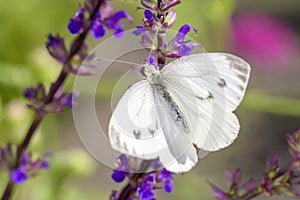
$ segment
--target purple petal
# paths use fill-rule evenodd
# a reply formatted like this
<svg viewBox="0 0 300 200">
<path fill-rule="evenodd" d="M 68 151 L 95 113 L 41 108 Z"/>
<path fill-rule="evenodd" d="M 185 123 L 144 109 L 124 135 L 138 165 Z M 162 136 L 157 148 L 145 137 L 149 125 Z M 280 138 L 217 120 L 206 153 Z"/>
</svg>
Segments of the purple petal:
<svg viewBox="0 0 300 200">
<path fill-rule="evenodd" d="M 144 186 L 138 189 L 138 193 L 141 200 L 154 200 L 155 198 L 155 194 L 152 189 L 152 187 L 150 187 L 147 185 L 145 186 Z"/>
<path fill-rule="evenodd" d="M 173 189 L 174 186 L 172 181 L 166 181 L 164 185 L 164 189 L 166 193 L 171 193 Z"/>
<path fill-rule="evenodd" d="M 34 98 L 35 98 L 36 94 L 36 92 L 34 88 L 26 88 L 23 92 L 23 96 L 28 99 L 31 100 Z"/>
<path fill-rule="evenodd" d="M 228 200 L 226 194 L 226 193 L 216 186 L 214 184 L 210 183 L 212 190 L 214 196 L 219 200 Z"/>
<path fill-rule="evenodd" d="M 173 179 L 172 173 L 165 169 L 164 169 L 159 173 L 158 177 L 160 180 L 171 179 Z"/>
<path fill-rule="evenodd" d="M 14 183 L 16 184 L 20 184 L 25 182 L 28 178 L 26 173 L 22 170 L 18 170 L 14 171 L 11 175 L 11 178 Z"/>
<path fill-rule="evenodd" d="M 192 45 L 187 45 L 183 44 L 180 48 L 179 53 L 180 56 L 184 56 L 189 55 L 191 54 L 194 48 L 194 46 Z"/>
<path fill-rule="evenodd" d="M 114 181 L 118 183 L 124 181 L 124 180 L 126 177 L 126 173 L 122 171 L 116 170 L 114 170 L 112 176 L 111 176 Z"/>
<path fill-rule="evenodd" d="M 277 153 L 268 158 L 267 163 L 267 169 L 269 170 L 273 169 L 277 169 L 279 166 L 280 159 L 280 155 L 281 154 Z"/>
<path fill-rule="evenodd" d="M 190 32 L 191 26 L 190 26 L 187 24 L 186 24 L 182 26 L 181 27 L 178 32 L 176 36 L 176 40 L 179 44 L 180 43 L 184 42 L 184 37 L 185 39 L 186 34 Z"/>
<path fill-rule="evenodd" d="M 49 162 L 45 161 L 43 161 L 41 165 L 41 169 L 42 168 L 46 170 L 49 170 L 50 167 Z"/>
<path fill-rule="evenodd" d="M 68 25 L 68 30 L 69 30 L 71 34 L 77 34 L 81 32 L 82 30 L 82 21 L 78 21 L 78 20 L 71 19 Z"/>
<path fill-rule="evenodd" d="M 69 22 L 68 27 L 69 30 L 71 34 L 76 34 L 81 32 L 83 28 L 82 25 L 83 27 L 83 18 L 84 20 L 83 11 L 82 9 L 79 9 L 71 19 Z"/>
<path fill-rule="evenodd" d="M 237 168 L 233 173 L 232 180 L 234 185 L 235 184 L 239 184 L 241 180 L 241 169 L 239 168 Z"/>
<path fill-rule="evenodd" d="M 153 169 L 159 169 L 161 166 L 161 164 L 158 158 L 154 160 L 153 159 L 152 165 Z M 151 63 L 151 62 L 150 61 L 150 63 Z"/>
<path fill-rule="evenodd" d="M 120 20 L 126 18 L 131 22 L 132 22 L 132 19 L 130 15 L 125 11 L 118 11 L 112 15 L 109 19 L 109 24 L 113 24 L 112 25 L 117 23 Z M 111 26 L 110 28 L 112 28 Z"/>
<path fill-rule="evenodd" d="M 124 34 L 124 30 L 121 28 L 117 28 L 116 30 L 115 28 L 114 34 L 115 38 L 119 38 L 118 39 L 122 37 Z"/>
<path fill-rule="evenodd" d="M 134 29 L 133 34 L 137 36 L 140 35 L 146 31 L 148 30 L 146 29 L 142 26 L 137 26 L 135 30 Z"/>
<path fill-rule="evenodd" d="M 96 22 L 98 23 L 94 23 L 92 30 L 92 32 L 93 36 L 97 39 L 100 39 L 105 35 L 106 31 L 100 22 Z"/>
<path fill-rule="evenodd" d="M 145 10 L 144 13 L 145 18 L 149 20 L 152 20 L 153 14 L 150 10 Z"/>
<path fill-rule="evenodd" d="M 149 55 L 149 56 L 146 60 L 146 62 L 150 63 L 152 65 L 157 69 L 158 65 L 157 64 L 156 59 L 153 55 Z"/>
</svg>

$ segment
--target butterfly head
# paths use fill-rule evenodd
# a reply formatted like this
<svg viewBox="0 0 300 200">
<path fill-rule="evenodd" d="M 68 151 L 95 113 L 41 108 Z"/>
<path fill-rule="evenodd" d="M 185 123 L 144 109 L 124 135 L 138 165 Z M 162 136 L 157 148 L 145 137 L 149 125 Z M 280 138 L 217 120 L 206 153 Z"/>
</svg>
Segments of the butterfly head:
<svg viewBox="0 0 300 200">
<path fill-rule="evenodd" d="M 161 83 L 161 73 L 159 69 L 156 69 L 153 65 L 146 63 L 148 64 L 145 64 L 143 71 L 143 73 L 146 78 L 149 82 L 153 84 L 157 84 Z"/>
</svg>

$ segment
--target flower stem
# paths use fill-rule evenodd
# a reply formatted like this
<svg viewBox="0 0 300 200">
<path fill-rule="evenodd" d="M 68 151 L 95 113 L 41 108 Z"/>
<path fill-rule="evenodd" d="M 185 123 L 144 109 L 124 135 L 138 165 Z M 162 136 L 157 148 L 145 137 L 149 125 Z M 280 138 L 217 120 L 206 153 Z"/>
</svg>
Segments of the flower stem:
<svg viewBox="0 0 300 200">
<path fill-rule="evenodd" d="M 102 4 L 106 0 L 97 0 L 94 7 L 93 11 L 91 13 L 89 20 L 89 25 L 74 41 L 71 46 L 70 51 L 68 57 L 64 63 L 61 72 L 56 81 L 52 84 L 49 92 L 42 106 L 41 107 L 41 111 L 48 104 L 52 102 L 54 96 L 58 90 L 63 84 L 69 75 L 68 70 L 71 66 L 71 62 L 74 56 L 80 51 L 83 46 L 88 33 L 92 26 L 92 22 L 95 17 L 97 12 Z M 26 134 L 24 139 L 18 148 L 13 168 L 15 169 L 19 166 L 20 161 L 29 145 L 32 138 L 38 127 L 45 116 L 45 112 L 36 112 L 35 117 L 30 126 Z M 1 198 L 1 200 L 10 200 L 11 196 L 14 186 L 14 184 L 10 179 L 7 185 Z"/>
</svg>

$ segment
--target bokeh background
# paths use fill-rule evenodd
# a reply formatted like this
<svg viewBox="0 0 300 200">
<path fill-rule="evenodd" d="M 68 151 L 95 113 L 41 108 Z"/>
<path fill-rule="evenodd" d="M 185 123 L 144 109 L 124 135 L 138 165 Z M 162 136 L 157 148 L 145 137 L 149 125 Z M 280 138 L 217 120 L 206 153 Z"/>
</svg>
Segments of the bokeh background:
<svg viewBox="0 0 300 200">
<path fill-rule="evenodd" d="M 188 23 L 199 30 L 198 36 L 190 35 L 194 39 L 203 44 L 207 51 L 224 51 L 236 54 L 248 61 L 252 66 L 252 71 L 249 88 L 243 102 L 236 112 L 240 119 L 241 127 L 240 135 L 234 144 L 222 151 L 210 154 L 188 173 L 183 175 L 176 175 L 174 192 L 169 195 L 158 192 L 159 199 L 213 200 L 208 182 L 211 181 L 225 188 L 223 173 L 225 169 L 242 168 L 244 178 L 251 177 L 257 178 L 265 169 L 265 159 L 273 153 L 278 152 L 283 155 L 282 164 L 286 163 L 291 159 L 288 153 L 284 135 L 300 127 L 300 79 L 300 56 L 299 42 L 300 30 L 300 0 L 183 0 L 182 4 L 176 7 L 178 19 L 175 25 L 175 30 L 183 24 Z M 44 44 L 48 33 L 61 33 L 69 43 L 73 37 L 68 33 L 66 28 L 68 21 L 78 8 L 79 0 L 56 0 L 48 1 L 30 0 L 26 1 L 12 0 L 7 1 L 1 0 L 0 5 L 0 144 L 2 146 L 9 142 L 17 144 L 21 141 L 33 114 L 26 108 L 22 94 L 23 89 L 41 82 L 49 86 L 50 82 L 54 80 L 59 72 L 60 66 L 48 55 Z M 36 177 L 19 186 L 15 198 L 19 200 L 59 200 L 108 199 L 111 189 L 118 189 L 122 186 L 116 184 L 110 179 L 111 170 L 95 160 L 86 152 L 78 137 L 75 129 L 71 111 L 66 111 L 61 114 L 48 116 L 43 122 L 30 147 L 37 155 L 50 151 L 54 153 L 49 172 L 42 172 Z M 108 81 L 114 79 L 115 74 L 106 73 L 107 86 L 105 90 L 101 90 L 97 96 L 97 106 L 100 114 L 107 122 L 111 114 L 110 105 L 110 96 L 114 85 Z M 113 0 L 113 4 L 118 9 L 126 9 L 134 19 L 134 23 L 127 24 L 126 28 L 133 28 L 141 22 L 143 12 L 135 10 L 140 1 L 126 0 Z M 7 181 L 6 175 L 0 172 L 0 192 Z M 95 41 L 91 36 L 88 42 L 91 49 L 102 41 Z M 67 84 L 67 89 L 72 90 L 72 77 Z M 294 199 L 289 197 L 281 197 L 281 199 Z M 257 199 L 267 199 L 265 196 Z"/>
</svg>

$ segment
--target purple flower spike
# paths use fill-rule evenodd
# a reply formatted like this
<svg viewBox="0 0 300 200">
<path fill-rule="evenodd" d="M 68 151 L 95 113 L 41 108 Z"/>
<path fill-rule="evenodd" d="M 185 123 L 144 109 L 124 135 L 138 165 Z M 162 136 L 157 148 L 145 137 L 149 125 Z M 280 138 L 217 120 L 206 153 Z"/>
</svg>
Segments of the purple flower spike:
<svg viewBox="0 0 300 200">
<path fill-rule="evenodd" d="M 27 174 L 22 170 L 17 170 L 13 172 L 12 171 L 11 177 L 12 181 L 16 184 L 21 184 L 25 182 L 28 178 Z"/>
<path fill-rule="evenodd" d="M 69 22 L 68 26 L 68 30 L 69 30 L 71 34 L 77 34 L 82 32 L 83 28 L 83 22 L 84 18 L 83 9 L 79 9 L 71 19 Z"/>
</svg>

